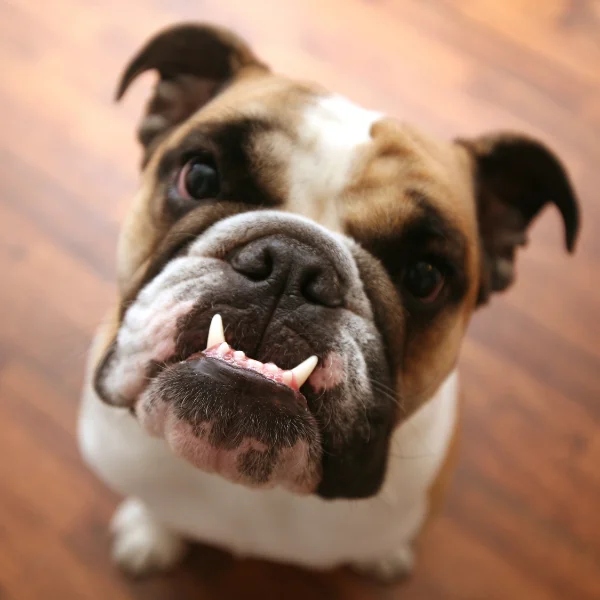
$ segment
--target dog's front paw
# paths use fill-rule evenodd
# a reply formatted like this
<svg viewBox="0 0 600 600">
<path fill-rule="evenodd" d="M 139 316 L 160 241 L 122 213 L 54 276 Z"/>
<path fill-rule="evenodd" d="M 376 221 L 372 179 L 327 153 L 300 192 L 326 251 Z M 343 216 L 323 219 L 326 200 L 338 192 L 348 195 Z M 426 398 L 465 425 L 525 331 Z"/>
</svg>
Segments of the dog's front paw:
<svg viewBox="0 0 600 600">
<path fill-rule="evenodd" d="M 117 565 L 130 575 L 137 576 L 147 575 L 153 572 L 167 570 L 176 565 L 184 555 L 186 548 L 186 543 L 182 538 L 167 529 L 153 518 L 142 502 L 134 498 L 128 498 L 118 507 L 111 524 L 111 530 L 114 536 L 112 550 L 112 555 Z"/>
<path fill-rule="evenodd" d="M 410 544 L 406 544 L 399 547 L 391 553 L 379 559 L 359 563 L 355 563 L 351 566 L 361 574 L 371 577 L 383 583 L 391 583 L 408 577 L 413 571 L 415 560 L 414 552 Z"/>
</svg>

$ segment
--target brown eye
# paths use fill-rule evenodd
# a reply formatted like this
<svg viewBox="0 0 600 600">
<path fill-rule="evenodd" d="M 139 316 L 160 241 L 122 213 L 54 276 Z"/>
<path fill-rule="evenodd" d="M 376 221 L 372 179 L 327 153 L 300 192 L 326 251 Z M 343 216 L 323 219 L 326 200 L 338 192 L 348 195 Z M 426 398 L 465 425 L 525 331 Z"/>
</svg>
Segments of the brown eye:
<svg viewBox="0 0 600 600">
<path fill-rule="evenodd" d="M 181 198 L 192 200 L 199 200 L 211 198 L 215 198 L 218 194 L 220 190 L 218 173 L 214 165 L 206 159 L 194 158 L 186 163 L 179 173 L 177 179 L 177 192 Z"/>
<path fill-rule="evenodd" d="M 403 283 L 405 289 L 415 298 L 423 303 L 432 303 L 437 299 L 444 286 L 445 278 L 441 270 L 431 263 L 426 260 L 420 260 L 409 264 L 404 276 Z"/>
</svg>

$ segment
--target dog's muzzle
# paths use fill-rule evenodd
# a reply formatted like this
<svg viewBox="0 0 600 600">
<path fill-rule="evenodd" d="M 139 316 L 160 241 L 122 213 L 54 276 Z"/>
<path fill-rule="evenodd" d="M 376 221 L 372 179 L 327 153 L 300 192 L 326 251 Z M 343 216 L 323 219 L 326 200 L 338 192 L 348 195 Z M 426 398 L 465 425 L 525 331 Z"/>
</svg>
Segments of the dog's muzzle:
<svg viewBox="0 0 600 600">
<path fill-rule="evenodd" d="M 322 482 L 324 452 L 332 456 L 328 446 L 350 443 L 357 449 L 372 444 L 369 407 L 373 402 L 370 380 L 389 382 L 382 344 L 353 257 L 344 240 L 299 217 L 266 211 L 229 217 L 199 233 L 188 247 L 172 256 L 138 292 L 125 312 L 118 334 L 96 371 L 95 386 L 99 395 L 108 403 L 129 408 L 149 434 L 165 439 L 175 453 L 204 470 L 250 486 L 269 487 L 280 485 L 299 493 L 313 493 Z M 373 404 L 379 422 L 381 406 Z"/>
<path fill-rule="evenodd" d="M 264 363 L 229 345 L 226 340 L 221 314 L 212 317 L 205 350 L 191 355 L 160 374 L 136 404 L 135 412 L 143 426 L 152 434 L 166 439 L 177 453 L 202 469 L 222 474 L 234 481 L 263 486 L 271 482 L 284 482 L 288 488 L 300 493 L 314 491 L 319 475 L 319 434 L 317 425 L 300 390 L 317 366 L 318 357 L 312 354 L 292 369 L 283 369 L 274 362 Z M 233 304 L 236 296 L 249 297 L 258 305 L 267 305 L 274 299 L 286 299 L 286 304 L 310 304 L 334 309 L 343 305 L 345 288 L 332 263 L 313 247 L 280 234 L 257 239 L 235 249 L 226 259 L 233 271 L 241 275 L 231 299 Z M 283 310 L 296 309 L 290 305 Z"/>
</svg>

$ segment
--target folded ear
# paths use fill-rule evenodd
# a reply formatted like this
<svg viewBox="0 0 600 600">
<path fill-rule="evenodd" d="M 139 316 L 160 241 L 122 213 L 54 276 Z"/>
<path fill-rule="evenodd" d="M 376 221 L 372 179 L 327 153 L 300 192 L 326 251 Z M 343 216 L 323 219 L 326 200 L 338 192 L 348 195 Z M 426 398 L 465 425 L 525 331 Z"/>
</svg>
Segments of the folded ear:
<svg viewBox="0 0 600 600">
<path fill-rule="evenodd" d="M 527 239 L 526 232 L 533 219 L 547 203 L 553 203 L 559 209 L 564 225 L 566 246 L 569 252 L 573 252 L 579 226 L 579 210 L 577 200 L 567 174 L 559 159 L 541 143 L 523 136 L 507 133 L 498 133 L 471 140 L 458 140 L 473 156 L 478 219 L 483 258 L 479 304 L 486 302 L 491 292 L 505 290 L 512 282 L 515 275 L 515 256 L 517 247 L 525 245 Z"/>
<path fill-rule="evenodd" d="M 156 70 L 160 76 L 138 129 L 138 138 L 145 148 L 144 165 L 146 164 L 154 148 L 174 126 L 182 122 L 199 109 L 244 70 L 250 67 L 266 71 L 267 67 L 258 60 L 244 41 L 231 32 L 215 27 L 199 24 L 185 23 L 165 29 L 150 39 L 132 59 L 123 73 L 116 94 L 117 100 L 121 99 L 133 80 L 145 71 Z"/>
</svg>

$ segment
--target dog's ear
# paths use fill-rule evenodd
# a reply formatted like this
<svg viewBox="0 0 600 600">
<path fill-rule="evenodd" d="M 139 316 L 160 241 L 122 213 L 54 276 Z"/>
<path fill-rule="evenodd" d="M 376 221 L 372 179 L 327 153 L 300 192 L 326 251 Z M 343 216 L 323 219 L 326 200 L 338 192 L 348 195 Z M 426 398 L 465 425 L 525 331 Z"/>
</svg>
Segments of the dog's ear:
<svg viewBox="0 0 600 600">
<path fill-rule="evenodd" d="M 185 23 L 165 29 L 152 37 L 131 60 L 122 74 L 116 95 L 117 100 L 121 99 L 133 80 L 145 71 L 156 70 L 161 75 L 155 87 L 138 130 L 138 137 L 145 150 L 143 165 L 145 165 L 156 146 L 174 126 L 182 122 L 204 105 L 237 76 L 249 68 L 266 71 L 267 67 L 259 61 L 244 41 L 231 32 L 216 27 L 199 24 Z"/>
<path fill-rule="evenodd" d="M 565 169 L 555 154 L 539 142 L 521 135 L 506 133 L 498 133 L 471 140 L 456 140 L 469 151 L 473 159 L 478 220 L 482 253 L 482 272 L 478 303 L 484 303 L 492 292 L 506 289 L 514 281 L 516 249 L 527 242 L 527 229 L 540 210 L 548 203 L 553 203 L 559 209 L 564 225 L 566 246 L 569 252 L 573 251 L 579 227 L 579 210 L 577 200 Z"/>
</svg>

